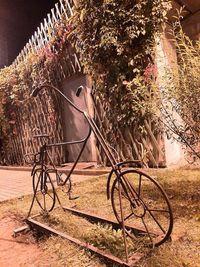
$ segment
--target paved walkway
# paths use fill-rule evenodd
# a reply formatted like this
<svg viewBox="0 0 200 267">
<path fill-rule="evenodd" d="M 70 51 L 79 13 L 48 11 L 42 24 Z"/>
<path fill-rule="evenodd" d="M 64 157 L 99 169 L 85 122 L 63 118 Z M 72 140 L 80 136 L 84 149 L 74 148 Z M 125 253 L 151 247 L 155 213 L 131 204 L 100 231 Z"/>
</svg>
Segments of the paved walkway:
<svg viewBox="0 0 200 267">
<path fill-rule="evenodd" d="M 9 170 L 1 170 L 0 168 L 0 202 L 11 199 L 20 197 L 25 195 L 32 194 L 32 178 L 30 175 L 30 171 Z M 72 181 L 74 182 L 78 182 L 89 179 L 91 179 L 95 176 L 72 175 Z"/>
<path fill-rule="evenodd" d="M 23 195 L 32 193 L 31 181 L 30 172 L 22 171 L 24 172 L 16 171 L 0 170 L 0 201 L 2 201 L 14 198 L 19 197 Z"/>
</svg>

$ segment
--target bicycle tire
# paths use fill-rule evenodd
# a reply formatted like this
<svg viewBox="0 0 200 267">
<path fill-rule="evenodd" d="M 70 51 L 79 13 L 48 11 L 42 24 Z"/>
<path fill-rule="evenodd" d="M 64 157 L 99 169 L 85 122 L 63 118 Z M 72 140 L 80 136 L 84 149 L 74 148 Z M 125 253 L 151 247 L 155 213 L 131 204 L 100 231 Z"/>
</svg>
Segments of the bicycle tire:
<svg viewBox="0 0 200 267">
<path fill-rule="evenodd" d="M 118 177 L 116 177 L 113 183 L 111 191 L 111 202 L 114 213 L 119 223 L 122 224 L 119 196 L 119 184 L 121 187 L 121 200 L 126 234 L 130 237 L 141 241 L 145 246 L 152 247 L 157 247 L 159 246 L 169 239 L 173 228 L 173 216 L 171 206 L 168 198 L 165 192 L 159 183 L 154 179 L 148 175 L 138 170 L 127 170 L 120 173 Z M 138 236 L 138 231 L 134 232 L 129 230 L 128 226 L 142 230 Z"/>
<path fill-rule="evenodd" d="M 56 194 L 54 186 L 51 180 L 50 175 L 45 171 L 40 169 L 36 169 L 33 175 L 33 190 L 35 197 L 36 200 L 41 209 L 45 212 L 49 212 L 52 211 L 55 205 L 56 199 Z M 43 179 L 43 183 L 42 181 Z"/>
</svg>

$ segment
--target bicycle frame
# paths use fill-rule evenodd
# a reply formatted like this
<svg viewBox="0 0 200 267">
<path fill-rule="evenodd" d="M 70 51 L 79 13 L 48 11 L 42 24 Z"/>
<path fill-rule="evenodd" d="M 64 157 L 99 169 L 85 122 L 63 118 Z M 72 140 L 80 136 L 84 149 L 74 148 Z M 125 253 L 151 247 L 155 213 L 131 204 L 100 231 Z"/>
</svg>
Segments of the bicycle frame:
<svg viewBox="0 0 200 267">
<path fill-rule="evenodd" d="M 140 164 L 141 166 L 141 161 L 137 160 L 127 161 L 118 163 L 113 155 L 106 142 L 103 136 L 97 126 L 94 120 L 89 116 L 87 112 L 82 110 L 78 107 L 56 87 L 46 84 L 40 87 L 36 88 L 32 93 L 32 97 L 36 97 L 41 90 L 47 88 L 51 89 L 55 91 L 61 95 L 69 105 L 70 105 L 76 110 L 81 113 L 87 122 L 89 126 L 88 135 L 87 133 L 86 137 L 80 140 L 74 141 L 57 143 L 53 144 L 47 144 L 46 146 L 47 148 L 55 146 L 59 146 L 77 144 L 83 143 L 83 145 L 79 154 L 73 166 L 64 182 L 60 185 L 64 185 L 72 173 L 76 166 L 81 156 L 87 142 L 91 134 L 91 132 L 93 132 L 97 140 L 100 144 L 111 165 L 112 169 L 107 182 L 107 196 L 109 199 L 109 194 L 110 180 L 113 173 L 115 173 L 117 177 L 120 173 L 120 169 L 123 165 L 130 164 Z M 51 160 L 52 165 L 54 165 L 52 161 Z"/>
<path fill-rule="evenodd" d="M 40 155 L 40 161 L 39 159 L 40 165 L 42 170 L 44 170 L 45 163 L 47 158 L 49 159 L 50 163 L 53 167 L 54 170 L 57 171 L 56 167 L 48 151 L 49 148 L 57 146 L 62 146 L 66 145 L 79 144 L 83 143 L 83 145 L 80 152 L 79 152 L 78 156 L 66 178 L 63 182 L 57 183 L 60 187 L 61 186 L 65 185 L 77 164 L 83 152 L 87 142 L 91 134 L 91 130 L 89 130 L 88 135 L 84 138 L 80 140 L 67 142 L 62 142 L 58 143 L 48 144 L 45 143 L 41 148 L 39 153 Z M 35 164 L 32 170 L 32 176 L 33 174 L 35 169 L 37 165 L 38 164 Z M 34 136 L 37 137 L 43 137 L 43 135 L 37 135 L 39 136 Z"/>
</svg>

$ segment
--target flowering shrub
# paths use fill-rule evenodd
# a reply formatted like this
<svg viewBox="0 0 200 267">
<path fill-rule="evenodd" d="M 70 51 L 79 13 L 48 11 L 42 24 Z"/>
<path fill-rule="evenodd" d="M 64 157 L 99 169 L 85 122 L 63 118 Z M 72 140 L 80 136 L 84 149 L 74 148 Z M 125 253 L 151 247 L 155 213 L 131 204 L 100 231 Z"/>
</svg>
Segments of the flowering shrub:
<svg viewBox="0 0 200 267">
<path fill-rule="evenodd" d="M 151 116 L 150 111 L 148 97 L 152 102 L 151 78 L 156 75 L 156 70 L 153 64 L 153 47 L 155 34 L 159 32 L 161 26 L 170 7 L 170 1 L 166 0 L 143 0 L 139 1 L 127 0 L 100 1 L 80 0 L 76 15 L 74 21 L 75 26 L 74 35 L 74 40 L 76 49 L 80 54 L 81 61 L 85 72 L 91 76 L 95 82 L 95 89 L 94 93 L 103 95 L 103 99 L 108 99 L 109 105 L 112 108 L 108 111 L 112 121 L 118 123 L 122 126 L 135 124 L 142 125 L 145 117 Z"/>
</svg>

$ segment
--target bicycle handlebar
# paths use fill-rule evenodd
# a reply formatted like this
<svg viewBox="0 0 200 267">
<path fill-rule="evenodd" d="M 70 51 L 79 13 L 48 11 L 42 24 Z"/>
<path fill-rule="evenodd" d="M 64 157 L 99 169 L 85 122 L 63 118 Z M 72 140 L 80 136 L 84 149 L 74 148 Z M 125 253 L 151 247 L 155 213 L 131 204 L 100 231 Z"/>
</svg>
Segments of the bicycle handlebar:
<svg viewBox="0 0 200 267">
<path fill-rule="evenodd" d="M 41 89 L 42 89 L 42 87 L 38 87 L 32 91 L 31 96 L 36 97 Z"/>
<path fill-rule="evenodd" d="M 36 97 L 41 90 L 45 88 L 47 88 L 52 89 L 60 94 L 70 105 L 78 111 L 86 116 L 87 116 L 85 111 L 84 111 L 80 109 L 67 97 L 57 88 L 51 85 L 45 84 L 43 85 L 42 85 L 33 90 L 33 93 L 32 91 L 31 96 Z M 83 87 L 84 86 L 79 86 L 81 87 L 78 87 L 76 95 L 79 96 L 80 92 Z"/>
</svg>

